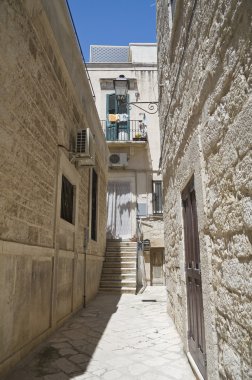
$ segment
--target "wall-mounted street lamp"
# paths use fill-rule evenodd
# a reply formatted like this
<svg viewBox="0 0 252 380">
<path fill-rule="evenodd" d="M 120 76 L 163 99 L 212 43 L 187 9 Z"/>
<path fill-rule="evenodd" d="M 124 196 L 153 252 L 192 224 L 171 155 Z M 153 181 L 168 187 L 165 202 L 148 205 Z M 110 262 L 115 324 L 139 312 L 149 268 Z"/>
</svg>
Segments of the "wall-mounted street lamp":
<svg viewBox="0 0 252 380">
<path fill-rule="evenodd" d="M 129 107 L 134 106 L 140 109 L 145 112 L 149 113 L 150 114 L 155 114 L 158 110 L 158 103 L 157 101 L 143 102 L 138 102 L 140 101 L 134 102 L 127 102 L 127 96 L 129 88 L 129 80 L 123 75 L 121 75 L 113 81 L 114 85 L 115 92 L 116 98 L 119 103 L 126 103 Z M 145 104 L 147 105 L 147 109 L 145 109 L 141 106 L 138 105 L 141 104 Z"/>
</svg>

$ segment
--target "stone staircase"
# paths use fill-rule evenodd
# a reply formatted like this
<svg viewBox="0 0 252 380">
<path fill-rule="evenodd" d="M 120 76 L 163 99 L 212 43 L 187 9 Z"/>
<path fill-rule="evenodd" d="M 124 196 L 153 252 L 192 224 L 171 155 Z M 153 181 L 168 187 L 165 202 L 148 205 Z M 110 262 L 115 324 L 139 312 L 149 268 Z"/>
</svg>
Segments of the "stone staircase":
<svg viewBox="0 0 252 380">
<path fill-rule="evenodd" d="M 136 260 L 137 244 L 136 242 L 115 240 L 107 240 L 106 252 L 102 272 L 100 284 L 100 292 L 127 293 L 136 293 Z"/>
</svg>

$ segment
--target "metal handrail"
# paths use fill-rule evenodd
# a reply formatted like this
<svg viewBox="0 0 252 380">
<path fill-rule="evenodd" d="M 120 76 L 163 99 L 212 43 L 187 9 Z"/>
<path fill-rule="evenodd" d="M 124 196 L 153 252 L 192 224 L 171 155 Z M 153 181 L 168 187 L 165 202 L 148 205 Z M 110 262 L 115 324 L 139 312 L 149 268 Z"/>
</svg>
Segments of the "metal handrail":
<svg viewBox="0 0 252 380">
<path fill-rule="evenodd" d="M 144 249 L 143 234 L 141 220 L 140 218 L 137 218 L 136 228 L 137 244 L 137 269 L 136 273 L 137 281 L 137 285 L 140 286 L 141 284 L 141 292 L 142 290 L 143 292 L 147 285 L 146 275 L 144 257 L 143 252 L 144 254 Z M 141 277 L 141 282 L 140 280 Z"/>
<path fill-rule="evenodd" d="M 147 129 L 141 120 L 131 120 L 119 122 L 110 122 L 107 120 L 101 120 L 101 125 L 107 141 L 147 141 Z"/>
</svg>

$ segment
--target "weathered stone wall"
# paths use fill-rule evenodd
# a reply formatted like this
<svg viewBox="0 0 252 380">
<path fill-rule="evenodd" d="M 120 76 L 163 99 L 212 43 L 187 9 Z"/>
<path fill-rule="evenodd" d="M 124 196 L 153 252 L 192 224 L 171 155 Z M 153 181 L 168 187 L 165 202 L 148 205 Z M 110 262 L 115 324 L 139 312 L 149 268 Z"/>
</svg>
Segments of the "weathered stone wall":
<svg viewBox="0 0 252 380">
<path fill-rule="evenodd" d="M 158 61 L 159 68 L 161 133 L 163 142 L 162 163 L 164 179 L 164 213 L 168 308 L 184 340 L 185 349 L 188 350 L 187 342 L 186 293 L 184 265 L 185 264 L 181 199 L 181 192 L 194 174 L 196 194 L 201 256 L 201 264 L 208 372 L 208 379 L 249 379 L 251 375 L 251 306 L 252 286 L 251 282 L 252 230 L 252 179 L 251 175 L 252 163 L 251 147 L 252 143 L 252 73 L 251 69 L 252 57 L 252 5 L 251 1 L 221 0 L 188 2 L 181 0 L 177 0 L 172 24 L 167 0 L 157 0 L 158 40 L 159 44 Z"/>
<path fill-rule="evenodd" d="M 151 246 L 156 247 L 163 247 L 164 245 L 164 227 L 163 220 L 162 216 L 155 216 L 151 217 L 145 217 L 141 218 L 141 222 L 144 239 L 149 239 L 151 242 Z"/>
<path fill-rule="evenodd" d="M 33 0 L 17 1 L 3 0 L 0 5 L 0 76 L 1 88 L 0 117 L 0 305 L 1 312 L 0 329 L 0 373 L 4 372 L 73 312 L 83 304 L 85 291 L 87 300 L 93 297 L 98 288 L 105 246 L 106 205 L 105 198 L 105 191 L 107 179 L 107 148 L 80 54 L 66 6 L 65 1 Z M 98 207 L 98 241 L 89 243 L 86 259 L 84 253 L 84 230 L 90 224 L 90 168 L 86 167 L 78 169 L 70 161 L 70 152 L 73 148 L 77 129 L 89 127 L 96 136 L 96 170 L 99 178 Z M 66 175 L 75 187 L 75 224 L 70 224 L 60 218 L 61 190 L 62 173 Z M 86 282 L 85 278 L 91 273 L 92 277 Z"/>
<path fill-rule="evenodd" d="M 143 234 L 143 239 L 146 239 L 150 240 L 150 249 L 145 249 L 143 257 L 144 255 L 145 270 L 146 280 L 148 285 L 155 285 L 155 278 L 153 282 L 153 266 L 152 264 L 155 258 L 156 253 L 160 253 L 160 257 L 161 255 L 163 260 L 164 256 L 164 227 L 163 216 L 152 216 L 148 217 L 141 217 L 141 227 Z M 164 270 L 163 267 L 163 263 L 161 259 L 159 265 L 163 274 Z"/>
</svg>

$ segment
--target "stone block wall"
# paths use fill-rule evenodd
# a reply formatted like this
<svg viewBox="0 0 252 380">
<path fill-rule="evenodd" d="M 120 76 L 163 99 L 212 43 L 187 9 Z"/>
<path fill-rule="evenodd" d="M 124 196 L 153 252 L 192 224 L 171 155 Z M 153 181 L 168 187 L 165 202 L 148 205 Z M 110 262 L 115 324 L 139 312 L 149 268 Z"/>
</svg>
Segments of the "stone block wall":
<svg viewBox="0 0 252 380">
<path fill-rule="evenodd" d="M 94 296 L 98 288 L 103 257 L 105 250 L 106 200 L 107 166 L 107 148 L 81 57 L 66 6 L 65 1 L 18 1 L 2 0 L 0 6 L 0 80 L 1 84 L 0 123 L 0 305 L 2 317 L 0 321 L 0 374 L 4 373 L 72 313 L 83 305 L 85 292 L 87 301 Z M 95 168 L 98 174 L 99 183 L 98 200 L 98 241 L 90 241 L 85 258 L 84 251 L 84 229 L 90 225 L 90 167 L 77 168 L 70 161 L 77 130 L 89 127 L 96 138 L 96 159 Z M 75 224 L 70 224 L 60 218 L 62 174 L 66 175 L 75 187 Z M 89 276 L 89 281 L 84 280 Z"/>
<path fill-rule="evenodd" d="M 156 247 L 163 247 L 164 245 L 164 230 L 163 217 L 161 216 L 156 216 L 150 217 L 152 216 L 148 217 L 142 217 L 141 219 L 141 223 L 143 234 L 144 239 L 149 239 L 151 243 L 151 246 Z"/>
<path fill-rule="evenodd" d="M 251 175 L 252 159 L 252 38 L 252 5 L 251 1 L 201 0 L 189 2 L 178 0 L 172 17 L 168 0 L 157 0 L 158 41 L 159 45 L 158 56 L 160 95 L 161 138 L 164 142 L 162 150 L 162 167 L 164 179 L 164 218 L 168 304 L 168 308 L 184 341 L 185 350 L 188 350 L 187 337 L 187 310 L 186 283 L 184 267 L 185 263 L 181 193 L 193 175 L 195 180 L 201 257 L 201 265 L 206 342 L 208 379 L 249 379 L 251 375 L 251 307 L 252 285 L 251 281 L 252 233 L 252 179 Z"/>
</svg>

